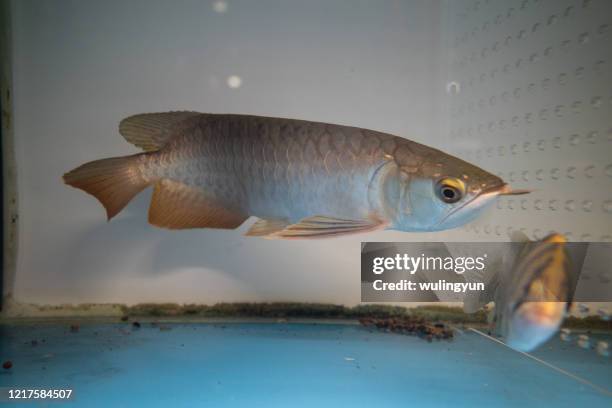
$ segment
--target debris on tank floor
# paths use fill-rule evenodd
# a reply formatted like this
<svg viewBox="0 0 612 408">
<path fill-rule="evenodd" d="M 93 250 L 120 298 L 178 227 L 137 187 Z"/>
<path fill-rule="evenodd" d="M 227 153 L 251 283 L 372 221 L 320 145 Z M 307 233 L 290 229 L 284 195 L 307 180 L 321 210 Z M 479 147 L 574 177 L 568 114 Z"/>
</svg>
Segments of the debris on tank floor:
<svg viewBox="0 0 612 408">
<path fill-rule="evenodd" d="M 366 327 L 375 327 L 379 330 L 401 334 L 414 335 L 425 339 L 430 342 L 434 340 L 451 340 L 454 336 L 454 330 L 442 323 L 431 323 L 421 318 L 404 317 L 402 318 L 364 318 L 359 320 L 360 324 Z"/>
</svg>

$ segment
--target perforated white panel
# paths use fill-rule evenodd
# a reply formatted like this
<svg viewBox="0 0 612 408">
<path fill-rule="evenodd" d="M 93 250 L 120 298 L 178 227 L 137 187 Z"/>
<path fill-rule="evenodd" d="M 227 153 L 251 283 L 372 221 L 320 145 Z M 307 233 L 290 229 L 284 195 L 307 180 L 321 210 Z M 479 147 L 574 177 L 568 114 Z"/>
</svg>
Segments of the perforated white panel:
<svg viewBox="0 0 612 408">
<path fill-rule="evenodd" d="M 573 241 L 612 241 L 612 0 L 530 0 L 514 2 L 505 0 L 475 1 L 449 1 L 450 65 L 448 90 L 451 94 L 450 151 L 500 175 L 514 187 L 535 189 L 530 195 L 502 198 L 496 209 L 465 228 L 470 234 L 489 239 L 507 238 L 509 232 L 518 228 L 537 240 L 552 230 L 566 234 Z"/>
</svg>

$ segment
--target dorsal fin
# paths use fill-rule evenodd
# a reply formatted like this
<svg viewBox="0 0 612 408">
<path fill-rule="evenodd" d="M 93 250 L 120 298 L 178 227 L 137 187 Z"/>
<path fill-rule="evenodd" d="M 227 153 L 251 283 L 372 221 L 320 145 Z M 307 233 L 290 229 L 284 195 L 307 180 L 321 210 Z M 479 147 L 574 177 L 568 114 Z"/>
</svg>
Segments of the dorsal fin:
<svg viewBox="0 0 612 408">
<path fill-rule="evenodd" d="M 164 146 L 171 137 L 181 130 L 189 127 L 195 125 L 194 119 L 202 113 L 194 112 L 181 111 L 177 112 L 151 113 L 134 115 L 126 118 L 121 121 L 119 127 L 119 131 L 124 138 L 129 142 L 146 151 L 155 151 Z"/>
</svg>

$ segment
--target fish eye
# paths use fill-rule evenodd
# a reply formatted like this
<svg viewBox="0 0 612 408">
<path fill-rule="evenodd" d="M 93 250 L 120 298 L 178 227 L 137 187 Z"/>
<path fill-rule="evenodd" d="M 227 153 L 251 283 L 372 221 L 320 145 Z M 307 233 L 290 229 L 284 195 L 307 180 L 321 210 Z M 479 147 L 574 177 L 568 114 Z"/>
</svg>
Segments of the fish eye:
<svg viewBox="0 0 612 408">
<path fill-rule="evenodd" d="M 444 178 L 439 181 L 436 186 L 436 192 L 438 196 L 443 202 L 451 204 L 459 201 L 463 198 L 465 191 L 465 185 L 461 180 L 453 178 Z"/>
</svg>

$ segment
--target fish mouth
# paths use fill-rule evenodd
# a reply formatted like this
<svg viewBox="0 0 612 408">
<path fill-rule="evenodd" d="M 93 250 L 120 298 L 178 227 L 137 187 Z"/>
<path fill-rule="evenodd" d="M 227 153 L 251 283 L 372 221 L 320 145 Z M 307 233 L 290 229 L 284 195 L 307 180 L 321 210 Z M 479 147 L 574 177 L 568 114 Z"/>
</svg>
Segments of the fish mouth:
<svg viewBox="0 0 612 408">
<path fill-rule="evenodd" d="M 506 183 L 497 185 L 491 186 L 482 190 L 470 200 L 465 203 L 459 207 L 453 210 L 437 223 L 437 227 L 438 226 L 444 223 L 455 214 L 463 209 L 467 206 L 473 204 L 477 200 L 481 199 L 486 196 L 513 195 L 518 195 L 527 194 L 531 192 L 531 190 L 514 190 Z"/>
<path fill-rule="evenodd" d="M 497 195 L 522 195 L 531 193 L 534 190 L 523 189 L 519 189 L 513 190 L 506 182 L 500 186 L 494 186 L 484 190 L 479 194 L 486 194 L 493 193 L 497 192 Z"/>
</svg>

